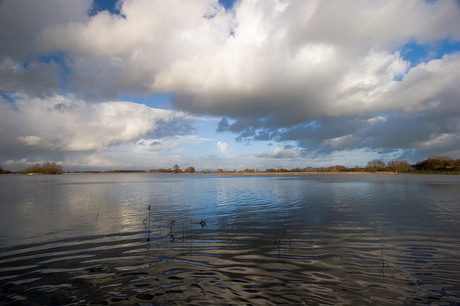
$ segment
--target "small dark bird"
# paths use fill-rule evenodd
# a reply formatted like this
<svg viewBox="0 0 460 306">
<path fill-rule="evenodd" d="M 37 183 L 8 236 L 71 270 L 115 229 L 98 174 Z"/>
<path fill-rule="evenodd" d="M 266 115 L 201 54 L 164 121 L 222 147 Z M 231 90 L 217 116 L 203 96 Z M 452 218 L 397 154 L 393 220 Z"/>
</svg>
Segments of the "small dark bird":
<svg viewBox="0 0 460 306">
<path fill-rule="evenodd" d="M 200 224 L 202 228 L 206 226 L 206 220 L 202 220 L 198 223 Z"/>
</svg>

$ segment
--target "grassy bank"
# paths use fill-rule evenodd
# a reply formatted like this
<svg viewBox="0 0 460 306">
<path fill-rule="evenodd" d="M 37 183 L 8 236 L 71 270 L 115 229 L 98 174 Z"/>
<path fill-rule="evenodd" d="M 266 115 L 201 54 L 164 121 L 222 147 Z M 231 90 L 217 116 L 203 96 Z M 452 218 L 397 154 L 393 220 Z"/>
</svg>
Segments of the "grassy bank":
<svg viewBox="0 0 460 306">
<path fill-rule="evenodd" d="M 460 175 L 460 171 L 458 170 L 451 170 L 447 171 L 439 170 L 417 170 L 413 171 L 408 171 L 403 173 L 408 174 L 430 174 L 447 175 Z"/>
<path fill-rule="evenodd" d="M 302 175 L 323 174 L 362 174 L 397 174 L 397 172 L 384 171 L 376 172 L 354 171 L 347 172 L 331 171 L 327 172 L 315 171 L 311 171 L 307 172 L 219 172 L 214 174 L 223 175 Z"/>
</svg>

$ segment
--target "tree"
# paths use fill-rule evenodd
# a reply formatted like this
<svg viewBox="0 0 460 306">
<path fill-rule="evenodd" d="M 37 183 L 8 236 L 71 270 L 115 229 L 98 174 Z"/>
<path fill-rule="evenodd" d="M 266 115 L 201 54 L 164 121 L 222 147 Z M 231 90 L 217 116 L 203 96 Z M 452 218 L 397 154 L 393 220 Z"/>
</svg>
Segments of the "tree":
<svg viewBox="0 0 460 306">
<path fill-rule="evenodd" d="M 183 172 L 180 168 L 178 164 L 175 164 L 173 167 L 173 173 L 181 173 Z"/>
<path fill-rule="evenodd" d="M 43 169 L 43 173 L 48 174 L 61 174 L 63 173 L 63 169 L 61 165 L 56 164 L 55 162 L 51 163 L 48 162 L 44 164 Z"/>
<path fill-rule="evenodd" d="M 329 167 L 328 171 L 333 172 L 342 172 L 346 170 L 346 167 L 342 165 L 337 165 Z"/>
<path fill-rule="evenodd" d="M 386 165 L 383 161 L 375 159 L 373 160 L 368 162 L 367 167 L 368 171 L 380 171 L 385 170 L 386 166 Z"/>
<path fill-rule="evenodd" d="M 443 167 L 443 161 L 439 159 L 435 158 L 430 158 L 428 159 L 423 161 L 416 164 L 416 169 L 419 170 L 432 171 L 437 170 Z"/>
<path fill-rule="evenodd" d="M 415 166 L 417 170 L 433 171 L 446 169 L 451 170 L 457 169 L 459 165 L 459 159 L 455 159 L 447 157 L 441 157 L 431 157 L 428 159 L 421 162 L 418 162 Z"/>
<path fill-rule="evenodd" d="M 186 168 L 184 172 L 187 173 L 195 173 L 196 172 L 194 167 L 189 167 L 187 168 Z"/>
<path fill-rule="evenodd" d="M 400 161 L 395 160 L 388 162 L 388 167 L 392 170 L 396 172 L 404 172 L 410 170 L 410 164 L 406 161 Z"/>
<path fill-rule="evenodd" d="M 35 164 L 31 167 L 25 169 L 20 173 L 29 173 L 50 174 L 62 174 L 64 171 L 61 165 L 59 165 L 54 162 L 51 163 L 49 162 L 46 163 L 42 165 L 38 163 Z"/>
<path fill-rule="evenodd" d="M 460 159 L 456 159 L 455 161 L 455 165 L 454 166 L 455 170 L 460 170 Z"/>
</svg>

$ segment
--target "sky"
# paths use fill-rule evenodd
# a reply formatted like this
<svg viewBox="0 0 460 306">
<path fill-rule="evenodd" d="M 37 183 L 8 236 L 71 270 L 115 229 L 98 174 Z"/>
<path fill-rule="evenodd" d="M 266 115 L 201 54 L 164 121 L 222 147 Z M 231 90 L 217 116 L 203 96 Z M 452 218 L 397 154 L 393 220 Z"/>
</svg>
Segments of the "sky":
<svg viewBox="0 0 460 306">
<path fill-rule="evenodd" d="M 435 156 L 460 157 L 460 1 L 380 0 L 307 1 L 303 0 L 169 0 L 67 0 L 0 0 L 0 166 L 9 170 L 19 170 L 38 162 L 58 162 L 67 170 L 141 169 L 169 168 L 177 164 L 183 169 L 192 166 L 198 169 L 256 169 L 343 165 L 348 167 L 365 166 L 369 160 L 406 160 L 413 163 Z"/>
</svg>

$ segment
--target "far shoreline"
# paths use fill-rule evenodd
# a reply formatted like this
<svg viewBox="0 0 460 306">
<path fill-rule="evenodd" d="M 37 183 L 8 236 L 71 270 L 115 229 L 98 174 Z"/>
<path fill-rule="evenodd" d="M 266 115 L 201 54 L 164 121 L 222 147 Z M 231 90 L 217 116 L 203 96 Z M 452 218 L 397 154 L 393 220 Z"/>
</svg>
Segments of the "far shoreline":
<svg viewBox="0 0 460 306">
<path fill-rule="evenodd" d="M 352 171 L 348 172 L 331 171 L 329 172 L 313 171 L 309 171 L 307 172 L 224 172 L 214 173 L 212 174 L 223 175 L 310 175 L 323 174 L 327 175 L 334 174 L 351 174 L 355 175 L 360 174 L 382 174 L 391 175 L 398 174 L 398 172 L 385 171 L 377 172 Z"/>
<path fill-rule="evenodd" d="M 142 170 L 115 171 L 69 171 L 59 174 L 28 173 L 13 172 L 1 173 L 6 176 L 11 175 L 19 175 L 30 176 L 43 175 L 47 176 L 80 174 L 148 174 L 191 175 L 207 175 L 230 176 L 297 176 L 320 175 L 394 175 L 405 174 L 410 175 L 460 175 L 459 171 L 452 172 L 438 171 L 440 172 L 432 171 L 415 171 L 403 172 L 381 171 L 372 172 L 370 171 L 326 171 L 290 172 L 213 172 L 199 171 L 191 173 L 187 172 L 174 173 L 172 172 L 154 172 Z"/>
<path fill-rule="evenodd" d="M 356 166 L 352 169 L 342 165 L 329 166 L 327 167 L 311 167 L 286 169 L 280 166 L 276 169 L 272 167 L 262 171 L 256 168 L 227 170 L 221 168 L 217 169 L 207 169 L 197 170 L 192 165 L 183 170 L 177 164 L 169 168 L 160 168 L 147 170 L 135 169 L 89 170 L 71 170 L 64 171 L 60 163 L 52 162 L 47 162 L 43 164 L 37 163 L 32 166 L 20 171 L 13 171 L 5 170 L 0 166 L 0 174 L 13 174 L 18 173 L 31 175 L 40 173 L 45 174 L 84 173 L 134 173 L 201 174 L 232 175 L 298 175 L 331 174 L 384 174 L 388 175 L 401 174 L 419 174 L 460 175 L 460 159 L 439 156 L 441 157 L 433 157 L 413 165 L 410 164 L 406 161 L 393 160 L 387 163 L 380 160 L 375 160 L 368 162 L 367 166 L 363 167 Z"/>
</svg>

